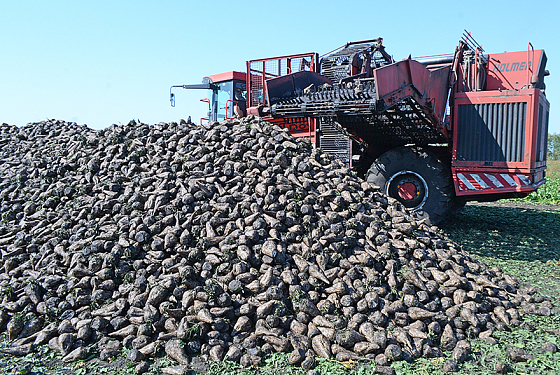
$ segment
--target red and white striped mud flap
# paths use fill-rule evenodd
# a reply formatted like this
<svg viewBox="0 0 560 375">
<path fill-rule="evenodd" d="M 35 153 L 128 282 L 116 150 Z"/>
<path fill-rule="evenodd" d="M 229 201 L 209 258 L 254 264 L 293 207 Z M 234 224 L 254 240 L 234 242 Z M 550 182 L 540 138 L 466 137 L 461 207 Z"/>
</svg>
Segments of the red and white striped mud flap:
<svg viewBox="0 0 560 375">
<path fill-rule="evenodd" d="M 511 188 L 522 188 L 531 185 L 531 176 L 529 175 L 510 173 L 483 173 L 461 172 L 457 172 L 457 178 L 458 186 L 460 191 L 481 191 L 506 189 L 511 190 Z"/>
</svg>

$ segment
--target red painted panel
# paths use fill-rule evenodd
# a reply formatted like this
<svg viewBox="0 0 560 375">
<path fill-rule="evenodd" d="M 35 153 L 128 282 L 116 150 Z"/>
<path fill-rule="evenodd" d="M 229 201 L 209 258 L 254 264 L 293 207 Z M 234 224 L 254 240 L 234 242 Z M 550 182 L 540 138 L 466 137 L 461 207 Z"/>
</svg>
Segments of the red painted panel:
<svg viewBox="0 0 560 375">
<path fill-rule="evenodd" d="M 493 54 L 488 55 L 487 78 L 486 90 L 512 90 L 516 89 L 527 88 L 530 83 L 532 74 L 538 74 L 537 70 L 539 69 L 543 55 L 543 50 L 512 52 Z"/>
<path fill-rule="evenodd" d="M 542 173 L 531 174 L 517 173 L 514 171 L 488 171 L 484 172 L 478 169 L 471 170 L 461 169 L 454 169 L 453 176 L 457 196 L 481 195 L 509 193 L 518 192 L 516 193 L 531 192 L 543 184 L 545 180 L 541 178 Z"/>
<path fill-rule="evenodd" d="M 232 71 L 228 72 L 211 75 L 203 78 L 209 78 L 213 83 L 217 83 L 232 80 L 232 79 L 244 81 L 246 80 L 246 73 L 242 72 Z"/>
<path fill-rule="evenodd" d="M 494 162 L 492 168 L 511 168 L 522 169 L 526 171 L 534 167 L 534 156 L 537 121 L 535 109 L 538 104 L 539 93 L 539 89 L 526 89 L 522 90 L 490 91 L 459 93 L 455 94 L 454 113 L 457 114 L 459 105 L 467 105 L 497 103 L 506 103 L 527 102 L 525 141 L 525 153 L 524 162 Z M 476 161 L 461 161 L 457 160 L 457 150 L 454 146 L 453 153 L 453 167 L 475 167 L 483 168 L 488 166 L 484 160 Z M 458 116 L 455 115 L 453 127 L 453 144 L 457 144 L 458 131 L 462 125 L 458 121 Z"/>
<path fill-rule="evenodd" d="M 276 119 L 269 116 L 265 116 L 263 120 L 289 130 L 291 135 L 295 137 L 305 137 L 309 138 L 312 143 L 316 143 L 316 122 L 317 120 L 305 117 L 306 118 L 300 118 L 286 119 L 278 118 Z"/>
<path fill-rule="evenodd" d="M 546 167 L 545 163 L 536 163 L 537 136 L 539 124 L 538 119 L 539 102 L 549 105 L 540 89 L 525 89 L 521 90 L 486 91 L 478 92 L 459 93 L 455 95 L 454 113 L 458 114 L 458 105 L 466 105 L 500 103 L 510 103 L 523 102 L 527 103 L 525 132 L 524 137 L 524 162 L 488 162 L 483 160 L 477 161 L 465 161 L 457 160 L 457 148 L 453 147 L 452 172 L 455 185 L 456 194 L 462 196 L 486 194 L 518 192 L 530 192 L 534 190 L 545 182 L 543 172 Z M 501 187 L 491 183 L 492 179 L 485 178 L 490 175 L 501 181 L 501 177 L 496 174 L 510 174 L 513 180 L 518 182 L 519 178 L 515 176 L 524 175 L 532 183 L 513 186 L 503 183 Z M 457 146 L 458 138 L 458 130 L 461 126 L 455 114 L 453 128 L 453 144 Z M 477 175 L 490 187 L 480 188 L 477 180 L 470 179 L 470 175 Z M 472 186 L 479 187 L 475 189 L 468 189 L 464 179 L 471 181 Z"/>
<path fill-rule="evenodd" d="M 431 71 L 417 61 L 408 59 L 373 70 L 378 95 L 378 99 L 384 100 L 388 107 L 399 102 L 405 97 L 414 96 L 415 100 L 422 106 L 430 106 L 436 118 L 441 122 L 444 120 L 446 106 L 448 97 L 449 87 L 448 83 L 450 66 Z M 407 87 L 414 88 L 405 93 L 404 91 Z"/>
</svg>

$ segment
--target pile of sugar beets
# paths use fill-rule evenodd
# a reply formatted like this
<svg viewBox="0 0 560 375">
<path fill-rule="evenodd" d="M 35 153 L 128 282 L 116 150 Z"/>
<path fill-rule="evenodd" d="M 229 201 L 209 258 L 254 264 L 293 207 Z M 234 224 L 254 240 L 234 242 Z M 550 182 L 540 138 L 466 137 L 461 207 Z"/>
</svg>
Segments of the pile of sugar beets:
<svg viewBox="0 0 560 375">
<path fill-rule="evenodd" d="M 113 358 L 125 348 L 138 373 L 148 371 L 150 359 L 163 351 L 186 368 L 193 357 L 234 361 L 248 367 L 261 364 L 264 356 L 273 352 L 289 352 L 289 363 L 312 370 L 317 356 L 344 361 L 375 361 L 378 371 L 391 373 L 390 362 L 442 356 L 444 351 L 452 351 L 452 359 L 446 362 L 446 368 L 453 371 L 470 353 L 469 337 L 492 339 L 492 332 L 523 324 L 522 313 L 550 315 L 552 306 L 530 288 L 520 289 L 516 280 L 479 262 L 432 227 L 410 215 L 398 202 L 381 194 L 378 188 L 359 179 L 341 164 L 314 148 L 306 138 L 294 138 L 286 131 L 252 116 L 199 127 L 187 121 L 149 125 L 133 122 L 97 131 L 69 122 L 50 120 L 19 127 L 2 124 L 0 143 L 0 253 L 0 329 L 11 342 L 0 351 L 14 355 L 26 355 L 42 344 L 61 352 L 64 361 L 75 361 L 97 353 L 102 360 Z"/>
</svg>

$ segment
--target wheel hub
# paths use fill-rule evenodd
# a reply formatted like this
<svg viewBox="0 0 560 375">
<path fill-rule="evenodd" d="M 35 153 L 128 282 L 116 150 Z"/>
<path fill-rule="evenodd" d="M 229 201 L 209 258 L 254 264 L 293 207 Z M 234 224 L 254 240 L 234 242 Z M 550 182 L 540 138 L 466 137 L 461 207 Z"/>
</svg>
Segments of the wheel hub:
<svg viewBox="0 0 560 375">
<path fill-rule="evenodd" d="M 402 184 L 397 186 L 397 192 L 400 198 L 401 198 L 406 201 L 407 201 L 414 199 L 417 195 L 421 194 L 420 193 L 416 187 L 416 185 L 410 182 L 406 182 Z"/>
<path fill-rule="evenodd" d="M 423 207 L 428 197 L 428 185 L 422 176 L 415 172 L 411 171 L 401 171 L 395 174 L 388 180 L 386 194 L 400 201 L 405 207 L 417 210 Z"/>
</svg>

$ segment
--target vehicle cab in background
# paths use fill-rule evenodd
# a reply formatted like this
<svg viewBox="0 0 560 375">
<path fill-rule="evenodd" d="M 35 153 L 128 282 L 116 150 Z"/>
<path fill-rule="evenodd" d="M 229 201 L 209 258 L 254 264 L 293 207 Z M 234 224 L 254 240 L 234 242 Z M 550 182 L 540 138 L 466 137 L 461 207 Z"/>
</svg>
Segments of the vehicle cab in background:
<svg viewBox="0 0 560 375">
<path fill-rule="evenodd" d="M 175 85 L 170 88 L 170 96 L 171 106 L 175 107 L 175 94 L 172 92 L 173 88 L 194 89 L 208 89 L 208 97 L 199 100 L 206 103 L 208 107 L 207 116 L 200 118 L 200 123 L 207 122 L 220 122 L 229 118 L 246 116 L 246 97 L 247 93 L 246 86 L 246 74 L 242 72 L 232 71 L 213 75 L 203 77 L 202 84 L 182 85 Z"/>
<path fill-rule="evenodd" d="M 172 88 L 195 89 L 208 89 L 208 97 L 199 100 L 206 103 L 208 107 L 207 115 L 199 120 L 201 125 L 204 121 L 211 122 L 215 121 L 220 122 L 226 119 L 234 117 L 242 117 L 246 115 L 246 74 L 241 72 L 232 71 L 224 73 L 203 77 L 202 84 L 182 85 L 175 85 L 170 88 L 170 96 L 171 106 L 175 107 L 175 95 Z"/>
<path fill-rule="evenodd" d="M 201 119 L 201 121 L 215 121 L 220 122 L 226 119 L 238 116 L 239 117 L 245 116 L 246 110 L 246 74 L 241 72 L 232 71 L 223 73 L 208 76 L 203 78 L 203 84 L 213 84 L 213 88 L 208 90 L 208 97 L 200 100 L 208 103 L 208 113 L 207 117 Z"/>
</svg>

